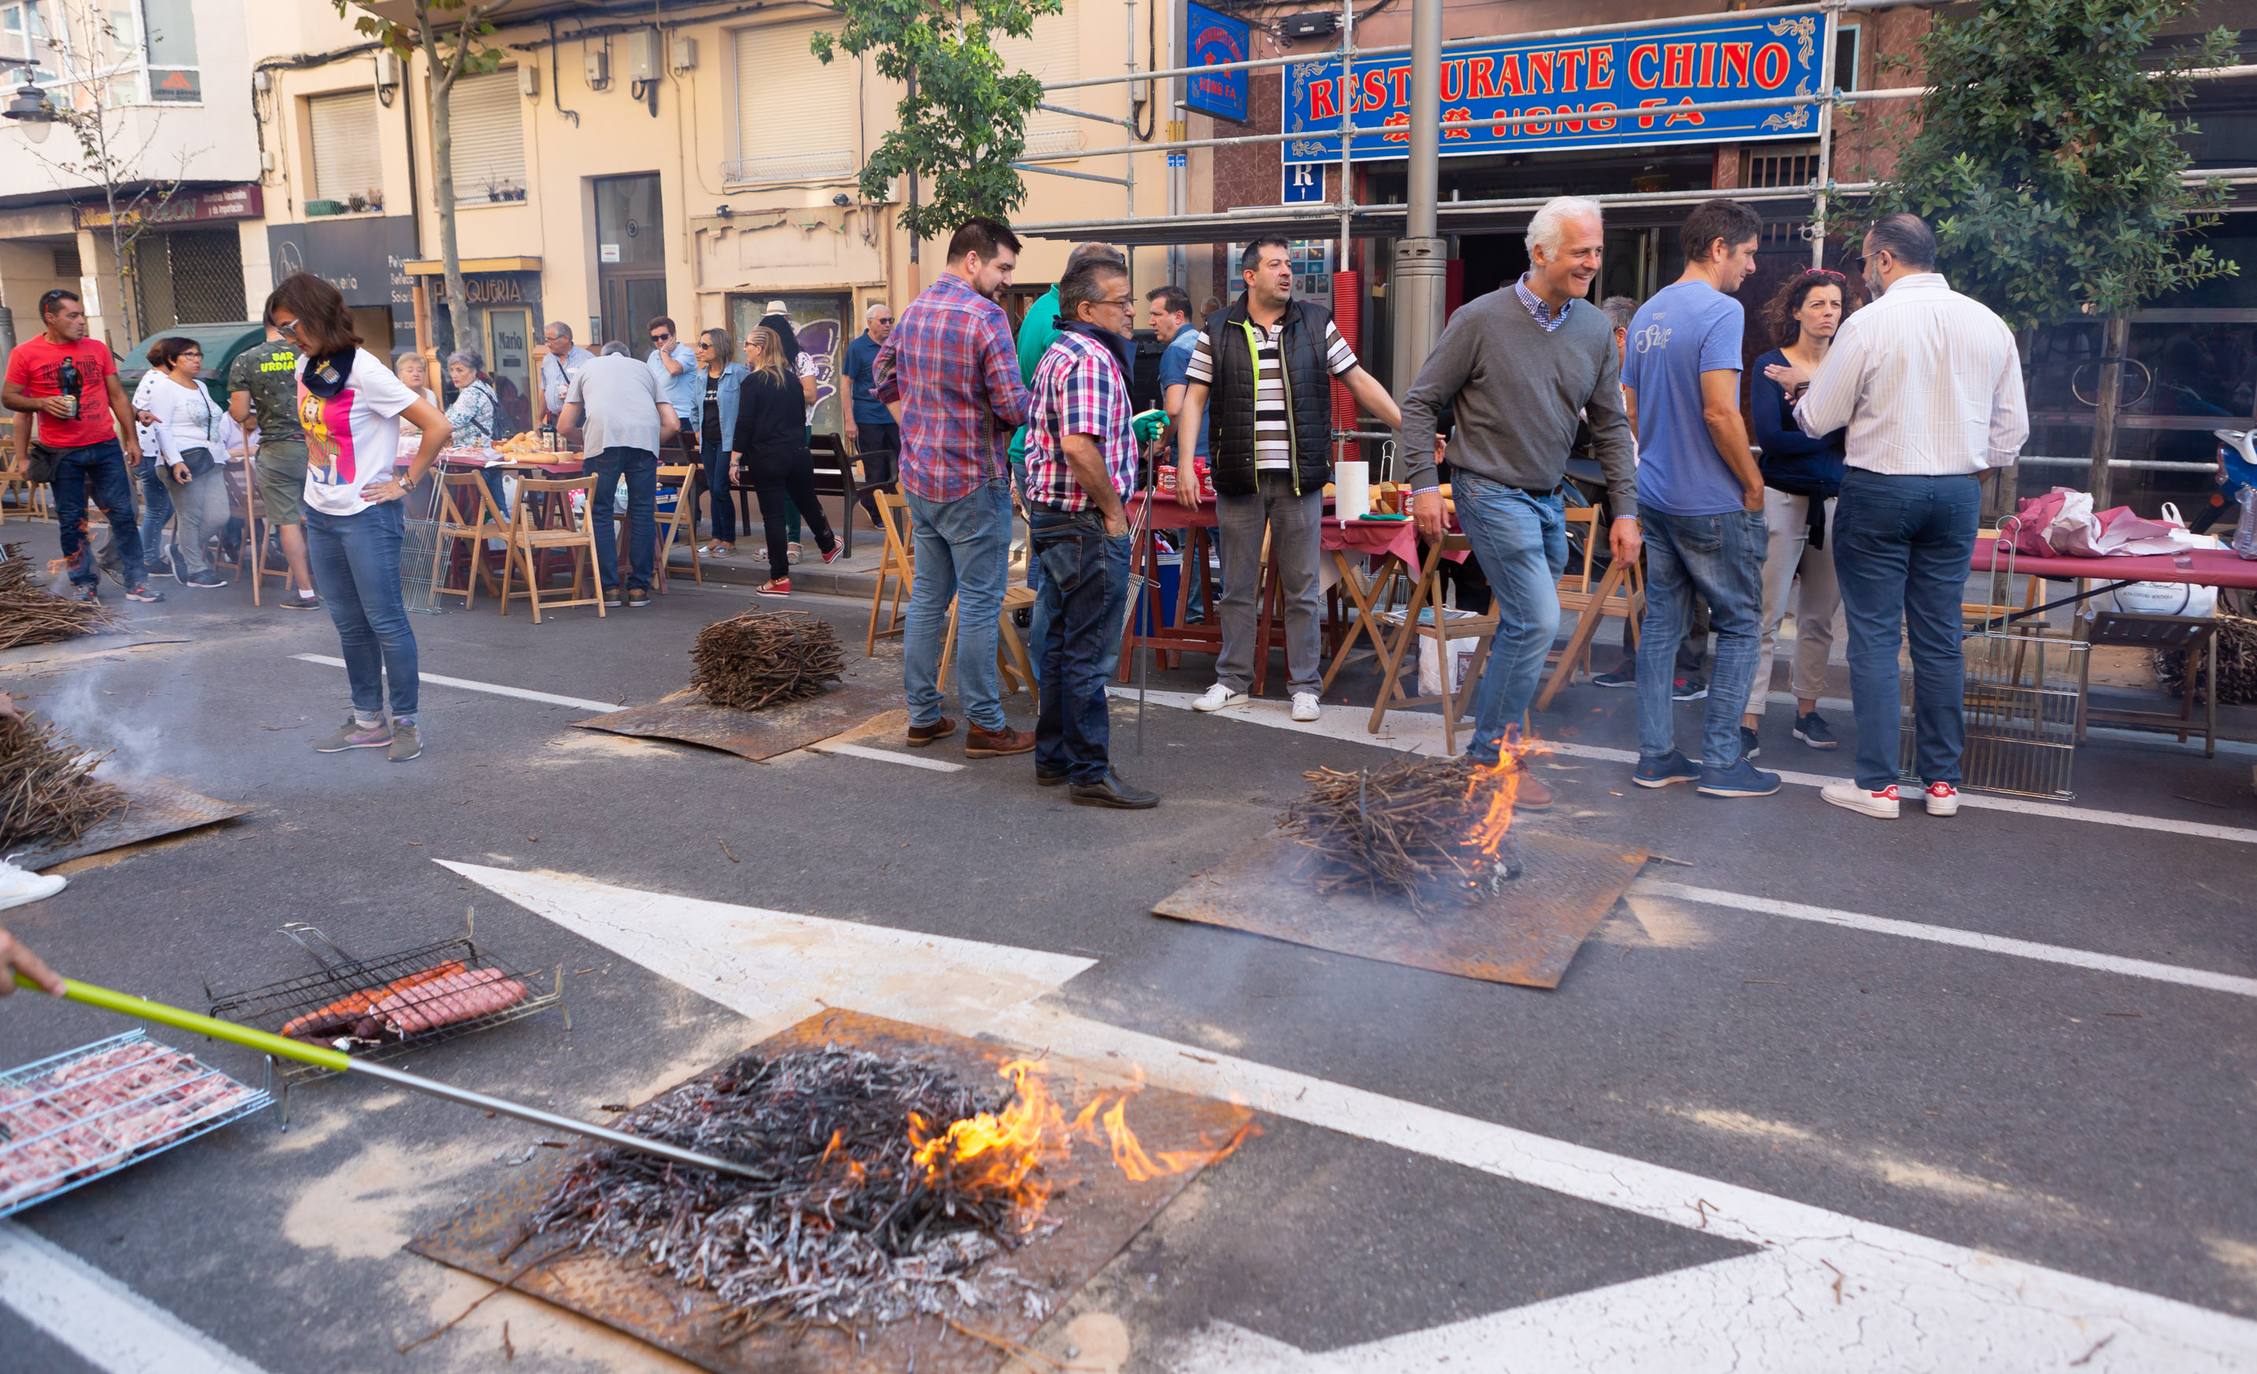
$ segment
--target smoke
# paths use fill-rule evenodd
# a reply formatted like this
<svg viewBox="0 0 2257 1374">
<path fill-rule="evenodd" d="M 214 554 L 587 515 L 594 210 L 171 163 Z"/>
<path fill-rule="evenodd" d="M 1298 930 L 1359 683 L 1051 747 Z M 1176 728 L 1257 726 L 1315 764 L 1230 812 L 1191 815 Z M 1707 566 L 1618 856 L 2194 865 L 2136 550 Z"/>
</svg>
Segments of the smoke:
<svg viewBox="0 0 2257 1374">
<path fill-rule="evenodd" d="M 73 665 L 66 674 L 39 684 L 30 694 L 29 707 L 61 729 L 68 738 L 89 752 L 109 754 L 100 775 L 113 782 L 153 779 L 163 773 L 176 773 L 200 748 L 173 737 L 153 721 L 147 706 L 164 688 L 146 692 L 121 684 L 121 665 L 93 658 Z"/>
</svg>

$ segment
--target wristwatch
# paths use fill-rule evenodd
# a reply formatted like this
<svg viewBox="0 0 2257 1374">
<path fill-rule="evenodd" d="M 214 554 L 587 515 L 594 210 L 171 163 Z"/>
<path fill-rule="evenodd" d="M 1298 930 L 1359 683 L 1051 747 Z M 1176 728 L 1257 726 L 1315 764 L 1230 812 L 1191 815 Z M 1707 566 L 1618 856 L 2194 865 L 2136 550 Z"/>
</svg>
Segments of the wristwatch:
<svg viewBox="0 0 2257 1374">
<path fill-rule="evenodd" d="M 394 479 L 404 492 L 412 492 L 418 484 L 417 480 L 412 474 L 402 473 Z"/>
</svg>

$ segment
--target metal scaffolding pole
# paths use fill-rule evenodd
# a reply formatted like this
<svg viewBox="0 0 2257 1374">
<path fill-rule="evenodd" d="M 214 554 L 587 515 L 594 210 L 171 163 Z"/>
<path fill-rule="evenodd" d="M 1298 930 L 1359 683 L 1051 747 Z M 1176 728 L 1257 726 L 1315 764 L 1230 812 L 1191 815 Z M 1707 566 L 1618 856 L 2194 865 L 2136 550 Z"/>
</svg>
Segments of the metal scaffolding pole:
<svg viewBox="0 0 2257 1374">
<path fill-rule="evenodd" d="M 1447 246 L 1438 233 L 1441 50 L 1444 0 L 1414 0 L 1410 95 L 1412 134 L 1409 158 L 1406 233 L 1396 244 L 1389 294 L 1393 332 L 1393 382 L 1398 390 L 1409 387 L 1441 333 L 1446 302 Z"/>
</svg>

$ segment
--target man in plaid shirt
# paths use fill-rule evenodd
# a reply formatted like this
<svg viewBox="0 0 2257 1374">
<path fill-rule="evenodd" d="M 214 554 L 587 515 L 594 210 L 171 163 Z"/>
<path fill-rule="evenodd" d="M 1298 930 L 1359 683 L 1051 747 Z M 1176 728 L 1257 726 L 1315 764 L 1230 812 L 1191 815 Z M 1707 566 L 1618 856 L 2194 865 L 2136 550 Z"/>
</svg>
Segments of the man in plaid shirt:
<svg viewBox="0 0 2257 1374">
<path fill-rule="evenodd" d="M 1037 729 L 1036 778 L 1042 785 L 1070 784 L 1072 801 L 1082 804 L 1146 810 L 1159 802 L 1156 794 L 1123 781 L 1110 766 L 1106 681 L 1126 602 L 1130 553 L 1125 503 L 1137 484 L 1137 456 L 1128 375 L 1133 296 L 1121 262 L 1100 258 L 1071 269 L 1059 285 L 1059 332 L 1035 368 L 1025 450 L 1027 514 L 1034 556 L 1043 568 L 1037 659 L 1041 699 Z"/>
<path fill-rule="evenodd" d="M 973 759 L 1031 752 L 1034 734 L 1011 729 L 1003 713 L 996 663 L 998 624 L 1007 577 L 1012 512 L 1006 447 L 1025 415 L 1027 401 L 1006 316 L 993 298 L 1011 283 L 1020 244 L 1006 225 L 976 217 L 958 229 L 948 245 L 948 269 L 904 310 L 873 365 L 877 395 L 900 424 L 899 481 L 911 518 L 915 573 L 905 632 L 904 675 L 909 718 L 907 744 L 921 747 L 954 733 L 937 680 L 951 598 L 959 601 L 957 674 L 968 725 L 965 754 Z"/>
</svg>

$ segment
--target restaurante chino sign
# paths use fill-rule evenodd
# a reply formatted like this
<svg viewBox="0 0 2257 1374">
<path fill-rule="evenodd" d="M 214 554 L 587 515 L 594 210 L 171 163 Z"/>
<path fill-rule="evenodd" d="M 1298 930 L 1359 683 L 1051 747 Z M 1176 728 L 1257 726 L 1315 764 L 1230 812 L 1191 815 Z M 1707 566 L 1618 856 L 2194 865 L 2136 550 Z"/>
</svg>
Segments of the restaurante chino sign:
<svg viewBox="0 0 2257 1374">
<path fill-rule="evenodd" d="M 1442 52 L 1441 115 L 1470 123 L 1440 131 L 1441 156 L 1814 137 L 1818 107 L 1815 101 L 1728 112 L 1687 108 L 1717 102 L 1814 95 L 1820 88 L 1821 16 L 1811 12 L 1733 17 L 1574 37 L 1532 38 L 1497 46 L 1447 47 Z M 1285 72 L 1285 114 L 1283 158 L 1286 163 L 1338 161 L 1343 113 L 1351 120 L 1354 161 L 1398 159 L 1409 156 L 1410 63 L 1406 53 L 1357 58 L 1352 77 L 1343 80 L 1338 57 L 1293 64 Z"/>
</svg>

